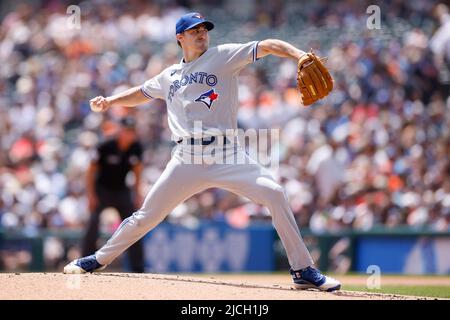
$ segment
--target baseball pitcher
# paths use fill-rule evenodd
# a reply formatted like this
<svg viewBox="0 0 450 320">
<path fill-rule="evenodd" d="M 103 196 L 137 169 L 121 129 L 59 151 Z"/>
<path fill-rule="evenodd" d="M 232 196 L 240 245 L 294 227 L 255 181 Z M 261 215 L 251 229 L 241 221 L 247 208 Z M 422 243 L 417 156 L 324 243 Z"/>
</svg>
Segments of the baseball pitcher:
<svg viewBox="0 0 450 320">
<path fill-rule="evenodd" d="M 292 280 L 297 288 L 316 288 L 326 291 L 340 290 L 340 282 L 323 274 L 313 266 L 313 261 L 303 241 L 284 191 L 267 170 L 248 156 L 236 140 L 225 133 L 229 130 L 237 128 L 238 90 L 238 75 L 245 66 L 269 54 L 295 60 L 298 64 L 298 86 L 304 105 L 309 105 L 326 96 L 333 89 L 333 81 L 321 59 L 311 52 L 307 53 L 281 40 L 270 39 L 239 44 L 235 43 L 209 48 L 209 33 L 215 25 L 198 13 L 189 13 L 181 17 L 176 24 L 176 39 L 183 52 L 183 57 L 180 62 L 167 68 L 141 85 L 116 95 L 107 97 L 99 96 L 90 101 L 91 109 L 96 112 L 103 112 L 114 106 L 124 106 L 133 107 L 147 102 L 151 99 L 164 99 L 167 105 L 169 126 L 177 146 L 165 169 L 146 197 L 140 209 L 124 220 L 106 244 L 92 255 L 74 260 L 64 268 L 64 273 L 84 273 L 102 270 L 128 248 L 156 226 L 179 204 L 195 194 L 212 187 L 222 188 L 266 206 L 270 211 L 274 225 L 285 248 L 291 269 Z M 195 156 L 202 153 L 205 147 L 215 147 L 246 161 L 242 163 L 192 163 L 186 155 Z"/>
</svg>

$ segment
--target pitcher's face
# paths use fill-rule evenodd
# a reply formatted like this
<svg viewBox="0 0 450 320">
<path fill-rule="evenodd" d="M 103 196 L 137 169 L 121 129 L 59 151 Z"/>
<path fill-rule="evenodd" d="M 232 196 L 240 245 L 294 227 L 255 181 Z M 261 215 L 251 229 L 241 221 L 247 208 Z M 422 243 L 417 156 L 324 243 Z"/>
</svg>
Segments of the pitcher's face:
<svg viewBox="0 0 450 320">
<path fill-rule="evenodd" d="M 209 46 L 209 34 L 207 29 L 203 23 L 193 28 L 185 31 L 177 36 L 178 41 L 182 44 L 183 48 L 196 51 L 203 52 L 207 50 Z"/>
</svg>

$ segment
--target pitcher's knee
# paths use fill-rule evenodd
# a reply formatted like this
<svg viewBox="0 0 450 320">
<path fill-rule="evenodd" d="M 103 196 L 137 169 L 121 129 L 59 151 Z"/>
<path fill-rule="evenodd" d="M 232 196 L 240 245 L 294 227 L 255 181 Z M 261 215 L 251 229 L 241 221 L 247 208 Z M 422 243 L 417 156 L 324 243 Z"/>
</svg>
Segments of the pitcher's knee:
<svg viewBox="0 0 450 320">
<path fill-rule="evenodd" d="M 158 211 L 150 209 L 151 210 L 144 210 L 140 209 L 133 213 L 130 217 L 130 218 L 133 222 L 132 223 L 136 225 L 137 228 L 144 228 L 146 229 L 155 227 L 158 224 L 163 220 L 166 215 L 165 212 Z"/>
<path fill-rule="evenodd" d="M 133 212 L 130 216 L 125 219 L 124 220 L 121 225 L 126 224 L 130 225 L 131 226 L 140 227 L 144 225 L 145 223 L 146 216 L 146 212 L 140 210 L 136 210 L 138 211 Z"/>
</svg>

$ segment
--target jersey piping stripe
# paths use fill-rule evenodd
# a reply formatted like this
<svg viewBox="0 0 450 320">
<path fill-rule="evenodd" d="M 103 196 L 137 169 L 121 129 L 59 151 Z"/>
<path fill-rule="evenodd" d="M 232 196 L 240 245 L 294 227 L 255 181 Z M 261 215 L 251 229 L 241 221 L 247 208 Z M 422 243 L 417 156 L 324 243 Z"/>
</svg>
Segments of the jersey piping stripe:
<svg viewBox="0 0 450 320">
<path fill-rule="evenodd" d="M 147 93 L 145 91 L 143 87 L 142 85 L 140 89 L 143 94 L 147 97 L 151 99 L 156 99 Z"/>
<path fill-rule="evenodd" d="M 257 61 L 258 60 L 260 59 L 258 58 L 257 57 L 257 48 L 260 41 L 258 41 L 254 44 L 253 51 L 253 62 Z"/>
<path fill-rule="evenodd" d="M 116 230 L 115 233 L 119 232 L 126 224 L 128 224 L 129 221 L 131 217 L 129 217 L 124 220 L 122 222 Z"/>
</svg>

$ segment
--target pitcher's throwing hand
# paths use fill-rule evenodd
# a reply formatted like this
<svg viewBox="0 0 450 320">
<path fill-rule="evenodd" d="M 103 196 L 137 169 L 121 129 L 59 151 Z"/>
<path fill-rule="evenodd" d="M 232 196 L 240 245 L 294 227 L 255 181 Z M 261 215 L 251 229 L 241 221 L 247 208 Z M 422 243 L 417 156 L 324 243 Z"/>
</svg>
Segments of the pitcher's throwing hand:
<svg viewBox="0 0 450 320">
<path fill-rule="evenodd" d="M 102 112 L 107 110 L 110 106 L 110 102 L 105 97 L 101 96 L 98 96 L 90 100 L 90 107 L 92 111 L 97 112 Z"/>
</svg>

